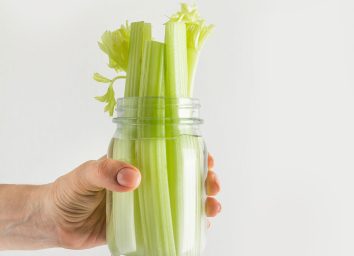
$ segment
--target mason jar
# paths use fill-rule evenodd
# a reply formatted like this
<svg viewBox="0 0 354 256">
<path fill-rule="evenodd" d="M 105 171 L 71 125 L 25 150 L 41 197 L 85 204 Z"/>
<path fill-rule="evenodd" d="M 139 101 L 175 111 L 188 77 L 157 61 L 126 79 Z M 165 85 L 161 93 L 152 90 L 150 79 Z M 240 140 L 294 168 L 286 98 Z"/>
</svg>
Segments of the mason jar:
<svg viewBox="0 0 354 256">
<path fill-rule="evenodd" d="M 202 122 L 199 116 L 200 103 L 197 99 L 187 98 L 136 97 L 125 97 L 117 100 L 117 117 L 113 121 L 118 125 L 109 147 L 108 157 L 130 163 L 139 169 L 142 177 L 140 185 L 135 191 L 122 193 L 107 191 L 106 226 L 106 234 L 108 246 L 113 256 L 199 256 L 204 248 L 207 225 L 205 210 L 206 193 L 204 184 L 207 174 L 207 150 L 199 129 Z"/>
</svg>

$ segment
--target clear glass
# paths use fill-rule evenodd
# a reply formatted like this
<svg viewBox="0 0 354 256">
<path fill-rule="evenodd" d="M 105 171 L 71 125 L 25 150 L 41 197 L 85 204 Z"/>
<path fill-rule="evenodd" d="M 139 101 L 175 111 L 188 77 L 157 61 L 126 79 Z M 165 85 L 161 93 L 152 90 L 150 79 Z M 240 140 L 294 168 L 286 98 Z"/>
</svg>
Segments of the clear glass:
<svg viewBox="0 0 354 256">
<path fill-rule="evenodd" d="M 199 117 L 199 101 L 191 98 L 161 98 L 157 97 L 135 98 L 119 98 L 117 106 L 118 117 L 114 120 L 117 124 L 117 128 L 111 141 L 109 148 L 108 156 L 113 159 L 126 161 L 138 167 L 142 175 L 142 179 L 139 188 L 132 192 L 122 193 L 107 191 L 107 242 L 112 256 L 200 256 L 204 246 L 207 226 L 205 212 L 205 204 L 206 194 L 204 185 L 207 173 L 207 152 L 205 144 L 199 130 L 202 121 Z"/>
</svg>

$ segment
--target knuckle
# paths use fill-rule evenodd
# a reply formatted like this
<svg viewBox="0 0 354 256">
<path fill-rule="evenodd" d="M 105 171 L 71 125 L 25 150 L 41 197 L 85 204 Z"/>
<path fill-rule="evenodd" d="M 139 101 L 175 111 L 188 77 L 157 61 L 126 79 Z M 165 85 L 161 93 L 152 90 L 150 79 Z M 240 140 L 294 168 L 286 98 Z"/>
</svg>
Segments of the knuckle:
<svg viewBox="0 0 354 256">
<path fill-rule="evenodd" d="M 100 160 L 96 166 L 96 171 L 98 176 L 101 177 L 105 175 L 106 171 L 108 168 L 110 164 L 110 159 L 106 158 L 107 159 Z"/>
<path fill-rule="evenodd" d="M 83 173 L 81 172 L 86 172 L 87 170 L 91 170 L 97 168 L 97 161 L 93 160 L 89 160 L 83 163 L 73 171 L 79 174 Z"/>
</svg>

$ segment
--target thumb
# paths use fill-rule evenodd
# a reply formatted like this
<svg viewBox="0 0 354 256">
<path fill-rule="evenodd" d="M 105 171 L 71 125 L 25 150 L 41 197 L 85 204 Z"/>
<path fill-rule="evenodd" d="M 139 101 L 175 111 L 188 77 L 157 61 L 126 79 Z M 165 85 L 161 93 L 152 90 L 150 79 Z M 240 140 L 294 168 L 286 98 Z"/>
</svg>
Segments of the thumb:
<svg viewBox="0 0 354 256">
<path fill-rule="evenodd" d="M 129 164 L 124 162 L 103 157 L 96 161 L 92 161 L 92 167 L 84 171 L 84 175 L 85 179 L 89 185 L 93 190 L 99 190 L 103 188 L 113 191 L 118 192 L 125 192 L 132 191 L 139 186 L 141 179 L 141 174 L 137 168 Z"/>
</svg>

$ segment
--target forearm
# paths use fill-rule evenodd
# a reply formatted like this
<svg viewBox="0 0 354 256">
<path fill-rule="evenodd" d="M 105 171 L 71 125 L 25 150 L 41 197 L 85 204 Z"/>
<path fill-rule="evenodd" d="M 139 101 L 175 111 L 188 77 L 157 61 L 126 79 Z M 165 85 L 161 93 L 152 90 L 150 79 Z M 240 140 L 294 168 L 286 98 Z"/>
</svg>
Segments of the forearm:
<svg viewBox="0 0 354 256">
<path fill-rule="evenodd" d="M 0 185 L 0 250 L 10 250 L 14 249 L 18 250 L 25 249 L 37 249 L 53 247 L 57 246 L 54 223 L 51 222 L 46 214 L 47 211 L 44 197 L 48 194 L 48 185 L 37 186 L 29 185 Z"/>
</svg>

